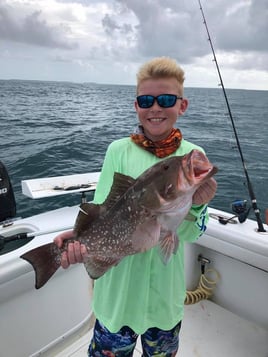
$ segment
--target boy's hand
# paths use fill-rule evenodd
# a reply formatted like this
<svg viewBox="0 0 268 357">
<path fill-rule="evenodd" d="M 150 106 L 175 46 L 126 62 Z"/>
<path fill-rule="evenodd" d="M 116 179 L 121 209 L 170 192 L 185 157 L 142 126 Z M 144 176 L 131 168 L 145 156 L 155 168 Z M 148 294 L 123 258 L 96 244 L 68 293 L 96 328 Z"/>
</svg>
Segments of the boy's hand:
<svg viewBox="0 0 268 357">
<path fill-rule="evenodd" d="M 67 250 L 62 253 L 61 258 L 61 266 L 65 269 L 67 269 L 71 264 L 80 263 L 84 262 L 88 256 L 87 250 L 85 245 L 77 241 L 73 241 L 75 242 L 70 242 L 67 247 Z M 54 242 L 59 248 L 61 248 L 63 243 L 66 239 L 70 239 L 73 238 L 73 231 L 67 231 L 62 233 L 55 237 Z"/>
</svg>

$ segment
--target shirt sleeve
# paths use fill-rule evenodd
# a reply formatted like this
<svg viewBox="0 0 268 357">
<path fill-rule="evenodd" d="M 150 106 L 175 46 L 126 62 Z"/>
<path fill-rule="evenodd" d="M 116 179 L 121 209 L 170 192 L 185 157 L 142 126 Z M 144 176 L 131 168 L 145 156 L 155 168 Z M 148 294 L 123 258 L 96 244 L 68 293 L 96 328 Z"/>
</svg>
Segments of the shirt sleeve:
<svg viewBox="0 0 268 357">
<path fill-rule="evenodd" d="M 185 241 L 189 242 L 193 242 L 197 240 L 205 231 L 206 230 L 209 217 L 208 212 L 208 205 L 206 204 L 204 205 L 192 205 L 191 209 L 190 209 L 188 217 L 183 221 L 178 229 L 178 234 L 179 238 Z"/>
</svg>

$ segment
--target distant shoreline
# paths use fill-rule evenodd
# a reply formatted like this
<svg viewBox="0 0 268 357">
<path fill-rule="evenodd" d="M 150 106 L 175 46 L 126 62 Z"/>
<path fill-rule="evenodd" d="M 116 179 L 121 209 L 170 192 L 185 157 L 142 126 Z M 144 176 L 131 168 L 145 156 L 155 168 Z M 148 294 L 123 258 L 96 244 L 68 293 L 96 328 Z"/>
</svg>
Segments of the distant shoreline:
<svg viewBox="0 0 268 357">
<path fill-rule="evenodd" d="M 133 84 L 129 84 L 111 83 L 86 82 L 77 82 L 65 80 L 52 80 L 32 79 L 18 79 L 14 78 L 8 79 L 1 79 L 0 77 L 0 81 L 11 82 L 32 82 L 59 83 L 79 85 L 80 85 L 107 86 L 119 86 L 130 87 L 134 87 L 137 85 Z M 226 90 L 236 90 L 255 91 L 259 91 L 264 92 L 268 91 L 268 88 L 267 90 L 263 89 L 257 89 L 237 88 L 231 88 L 225 87 Z M 217 89 L 222 90 L 221 86 L 211 87 L 205 87 L 185 86 L 185 89 L 190 89 L 194 88 L 199 89 L 213 89 L 213 90 Z"/>
</svg>

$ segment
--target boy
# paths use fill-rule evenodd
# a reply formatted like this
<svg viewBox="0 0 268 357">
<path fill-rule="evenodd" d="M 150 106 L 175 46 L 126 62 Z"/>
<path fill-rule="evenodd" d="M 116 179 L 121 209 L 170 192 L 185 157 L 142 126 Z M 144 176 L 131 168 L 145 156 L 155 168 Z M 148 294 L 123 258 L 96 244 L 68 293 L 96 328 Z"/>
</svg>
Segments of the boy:
<svg viewBox="0 0 268 357">
<path fill-rule="evenodd" d="M 178 350 L 179 332 L 183 315 L 185 295 L 186 291 L 184 277 L 184 241 L 194 241 L 204 232 L 208 218 L 207 211 L 207 204 L 214 196 L 216 189 L 216 182 L 213 178 L 208 183 L 204 184 L 203 190 L 192 206 L 189 212 L 192 216 L 193 220 L 184 220 L 178 229 L 180 239 L 178 251 L 171 259 L 167 265 L 163 264 L 159 256 L 157 247 L 141 253 L 126 257 L 116 266 L 111 269 L 95 282 L 94 289 L 93 310 L 97 319 L 95 325 L 93 338 L 88 350 L 89 356 L 132 356 L 138 335 L 141 335 L 143 356 L 159 355 L 164 356 L 175 356 Z M 137 75 L 137 97 L 135 103 L 135 107 L 140 123 L 138 130 L 129 137 L 115 141 L 108 147 L 94 199 L 94 203 L 103 203 L 110 190 L 114 172 L 119 172 L 135 178 L 155 163 L 171 155 L 183 155 L 194 149 L 203 150 L 203 149 L 183 139 L 180 130 L 174 128 L 177 118 L 186 111 L 189 102 L 183 96 L 184 72 L 173 59 L 162 57 L 153 59 L 142 66 Z M 83 262 L 87 255 L 86 247 L 76 242 L 68 244 L 68 252 L 62 253 L 62 267 L 67 268 L 71 263 Z M 61 246 L 63 240 L 71 237 L 73 232 L 65 232 L 54 239 L 57 245 Z"/>
</svg>

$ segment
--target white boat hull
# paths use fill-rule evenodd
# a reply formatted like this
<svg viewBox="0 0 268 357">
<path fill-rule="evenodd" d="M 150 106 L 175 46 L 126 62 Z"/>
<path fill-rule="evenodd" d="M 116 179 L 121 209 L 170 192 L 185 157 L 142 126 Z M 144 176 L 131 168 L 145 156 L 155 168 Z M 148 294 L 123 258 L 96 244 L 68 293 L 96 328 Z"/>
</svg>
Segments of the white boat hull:
<svg viewBox="0 0 268 357">
<path fill-rule="evenodd" d="M 57 232 L 37 237 L 24 246 L 9 253 L 0 256 L 0 336 L 0 357 L 22 357 L 37 356 L 48 350 L 59 342 L 82 330 L 87 327 L 91 316 L 91 294 L 92 284 L 83 266 L 79 264 L 71 267 L 67 272 L 62 269 L 58 270 L 53 279 L 40 290 L 34 289 L 35 275 L 30 265 L 18 257 L 28 250 L 53 240 Z M 43 214 L 23 220 L 16 221 L 12 227 L 0 229 L 0 234 L 10 235 L 16 231 L 18 227 L 24 231 L 37 230 L 43 231 L 49 229 L 57 231 L 64 225 L 73 224 L 78 208 L 66 208 Z"/>
</svg>

